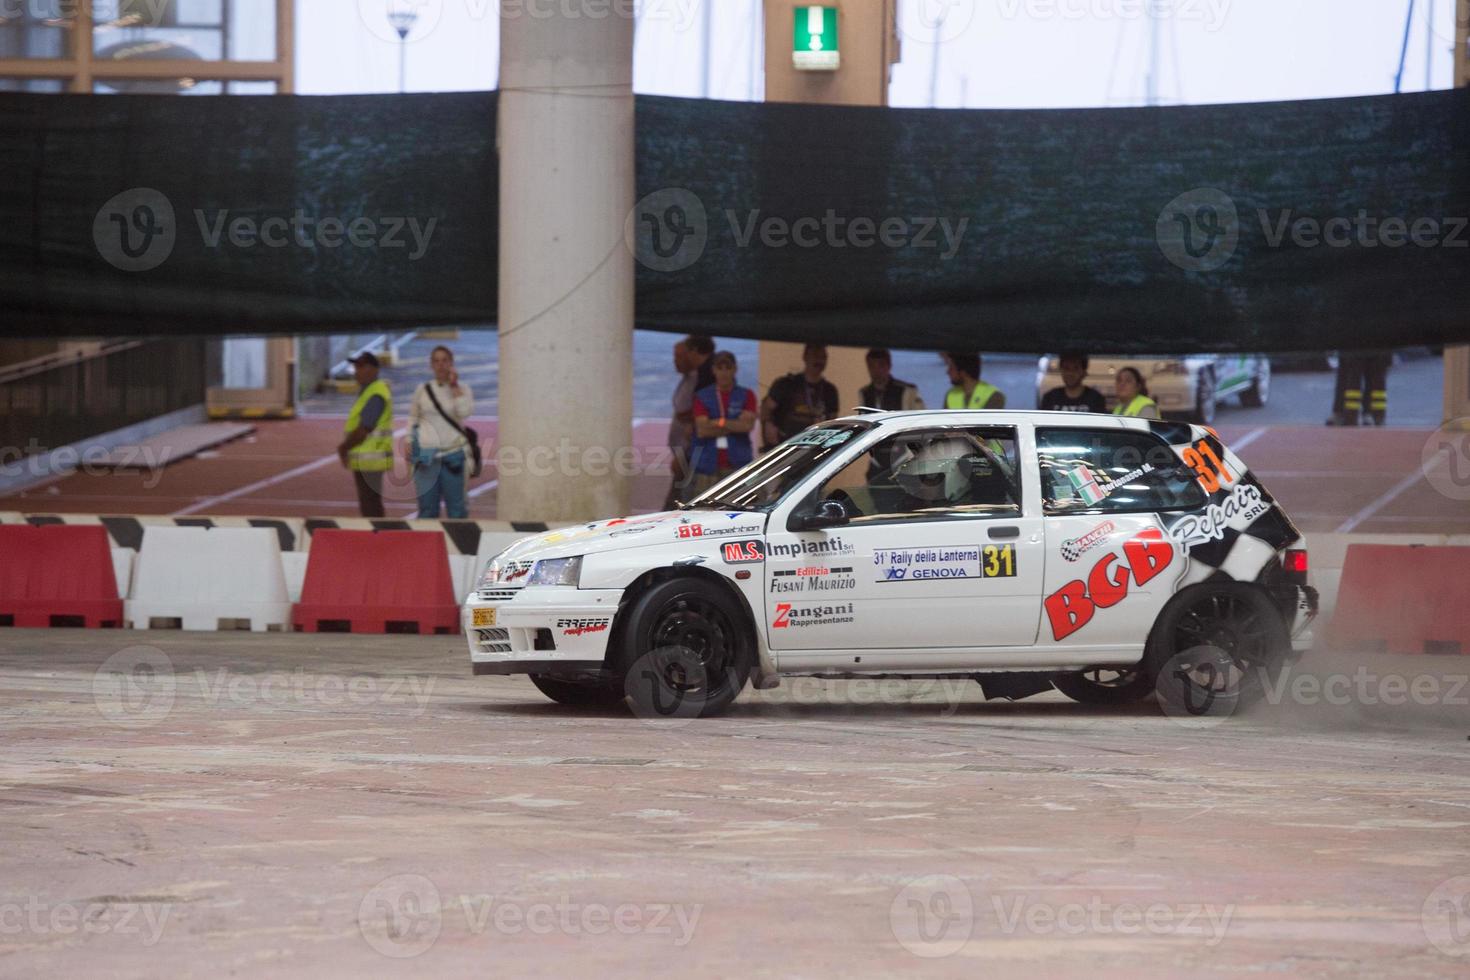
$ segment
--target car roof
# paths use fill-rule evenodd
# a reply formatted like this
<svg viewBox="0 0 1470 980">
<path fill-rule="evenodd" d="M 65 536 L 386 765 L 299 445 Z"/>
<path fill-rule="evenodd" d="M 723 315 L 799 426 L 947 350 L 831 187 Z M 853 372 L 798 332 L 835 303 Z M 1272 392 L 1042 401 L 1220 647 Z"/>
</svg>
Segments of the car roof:
<svg viewBox="0 0 1470 980">
<path fill-rule="evenodd" d="M 1115 427 L 1129 427 L 1128 422 L 1146 422 L 1141 419 L 1134 420 L 1110 413 L 1064 412 L 1036 410 L 946 409 L 930 409 L 906 411 L 882 411 L 867 409 L 857 409 L 854 414 L 832 421 L 862 421 L 884 426 L 907 422 L 923 423 L 946 422 L 961 424 L 984 424 L 1013 425 L 1022 423 L 1043 424 L 1050 426 L 1095 426 L 1106 422 Z"/>
</svg>

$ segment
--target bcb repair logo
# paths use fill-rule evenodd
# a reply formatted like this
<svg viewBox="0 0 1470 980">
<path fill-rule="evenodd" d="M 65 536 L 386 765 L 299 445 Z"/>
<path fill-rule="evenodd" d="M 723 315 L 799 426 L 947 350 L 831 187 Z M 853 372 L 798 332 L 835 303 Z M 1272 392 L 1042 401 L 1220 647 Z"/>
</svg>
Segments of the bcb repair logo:
<svg viewBox="0 0 1470 980">
<path fill-rule="evenodd" d="M 177 228 L 173 206 L 165 195 L 152 188 L 138 187 L 123 191 L 106 202 L 96 214 L 93 224 L 94 243 L 102 258 L 117 269 L 128 272 L 141 272 L 156 268 L 171 255 L 177 239 Z"/>
</svg>

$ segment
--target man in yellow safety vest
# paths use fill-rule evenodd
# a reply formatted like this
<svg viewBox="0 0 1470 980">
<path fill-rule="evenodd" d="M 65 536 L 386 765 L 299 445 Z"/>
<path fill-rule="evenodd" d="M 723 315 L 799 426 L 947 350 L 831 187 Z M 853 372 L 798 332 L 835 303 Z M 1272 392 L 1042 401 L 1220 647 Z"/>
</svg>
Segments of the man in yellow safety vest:
<svg viewBox="0 0 1470 980">
<path fill-rule="evenodd" d="M 385 513 L 382 492 L 384 475 L 392 466 L 393 416 L 392 394 L 388 385 L 379 378 L 379 361 L 372 352 L 363 352 L 350 360 L 354 367 L 355 377 L 362 389 L 346 421 L 344 438 L 337 450 L 342 465 L 353 472 L 361 515 L 365 517 L 384 517 Z"/>
<path fill-rule="evenodd" d="M 1005 396 L 999 389 L 980 380 L 982 358 L 978 353 L 960 352 L 949 352 L 944 355 L 948 366 L 949 378 L 954 386 L 947 393 L 945 403 L 946 409 L 1003 409 L 1005 405 Z"/>
</svg>

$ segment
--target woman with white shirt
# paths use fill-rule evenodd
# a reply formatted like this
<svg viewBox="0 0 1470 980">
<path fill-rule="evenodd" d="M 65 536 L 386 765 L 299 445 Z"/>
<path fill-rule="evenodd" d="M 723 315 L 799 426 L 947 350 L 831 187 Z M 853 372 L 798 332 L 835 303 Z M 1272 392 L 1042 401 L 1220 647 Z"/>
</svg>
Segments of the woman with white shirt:
<svg viewBox="0 0 1470 980">
<path fill-rule="evenodd" d="M 409 408 L 410 435 L 405 444 L 405 454 L 412 465 L 420 519 L 438 519 L 442 498 L 449 519 L 468 518 L 466 491 L 467 470 L 469 465 L 468 441 L 461 430 L 473 409 L 473 396 L 468 386 L 459 381 L 452 353 L 447 347 L 439 346 L 432 351 L 430 361 L 435 378 L 415 390 Z"/>
</svg>

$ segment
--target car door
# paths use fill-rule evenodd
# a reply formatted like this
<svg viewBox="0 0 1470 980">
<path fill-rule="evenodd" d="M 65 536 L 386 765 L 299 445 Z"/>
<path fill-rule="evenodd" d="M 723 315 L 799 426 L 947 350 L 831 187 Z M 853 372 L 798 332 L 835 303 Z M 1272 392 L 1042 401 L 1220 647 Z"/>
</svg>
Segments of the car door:
<svg viewBox="0 0 1470 980">
<path fill-rule="evenodd" d="M 1043 572 L 1042 524 L 1039 512 L 1025 513 L 1016 426 L 937 426 L 898 433 L 847 459 L 797 508 L 813 512 L 822 500 L 843 504 L 848 523 L 818 530 L 792 530 L 776 521 L 768 532 L 766 612 L 767 639 L 773 650 L 854 650 L 1028 646 L 1036 639 Z"/>
<path fill-rule="evenodd" d="M 1036 443 L 1047 538 L 1041 624 L 1037 647 L 1142 647 L 1160 610 L 1172 595 L 1187 563 L 1187 556 L 1166 532 L 1160 515 L 1197 509 L 1204 503 L 1203 490 L 1167 444 L 1149 431 L 1131 429 L 1037 426 Z"/>
</svg>

